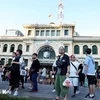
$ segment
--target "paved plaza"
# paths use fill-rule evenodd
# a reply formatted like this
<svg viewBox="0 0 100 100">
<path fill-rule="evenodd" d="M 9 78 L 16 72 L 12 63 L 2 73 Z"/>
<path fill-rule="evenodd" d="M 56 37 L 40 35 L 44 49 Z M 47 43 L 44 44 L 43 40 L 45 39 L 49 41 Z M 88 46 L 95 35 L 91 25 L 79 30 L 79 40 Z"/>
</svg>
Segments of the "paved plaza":
<svg viewBox="0 0 100 100">
<path fill-rule="evenodd" d="M 37 97 L 48 98 L 46 99 L 51 100 L 56 97 L 56 93 L 52 93 L 53 87 L 52 85 L 43 85 L 39 84 L 39 91 L 36 93 L 30 93 L 28 87 L 31 85 L 28 83 L 25 84 L 25 89 L 21 89 L 20 87 L 19 92 L 19 97 Z M 84 100 L 84 96 L 88 93 L 88 89 L 86 88 L 80 88 L 80 92 L 81 90 L 80 94 L 78 94 L 75 98 L 71 98 L 71 96 L 73 93 L 73 88 L 70 88 L 69 95 L 68 96 L 68 100 Z M 8 87 L 8 82 L 0 82 L 0 89 L 7 89 Z M 96 95 L 95 100 L 100 100 L 99 96 L 100 94 L 100 90 L 96 89 Z"/>
</svg>

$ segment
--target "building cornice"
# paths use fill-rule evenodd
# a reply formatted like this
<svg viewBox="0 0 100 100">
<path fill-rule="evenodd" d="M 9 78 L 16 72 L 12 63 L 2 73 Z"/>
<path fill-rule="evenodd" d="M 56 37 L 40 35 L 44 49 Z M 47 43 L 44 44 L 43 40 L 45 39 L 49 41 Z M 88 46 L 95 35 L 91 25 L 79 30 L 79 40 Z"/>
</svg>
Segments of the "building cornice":
<svg viewBox="0 0 100 100">
<path fill-rule="evenodd" d="M 3 42 L 1 41 L 8 42 L 6 41 L 11 42 L 9 41 L 18 42 L 16 41 L 20 42 L 18 41 L 23 41 L 24 37 L 25 36 L 20 37 L 16 36 L 0 36 L 0 41 Z"/>
<path fill-rule="evenodd" d="M 100 42 L 100 36 L 73 36 L 73 42 Z"/>
<path fill-rule="evenodd" d="M 28 40 L 35 41 L 46 41 L 44 40 L 53 41 L 72 41 L 73 40 L 72 37 L 58 37 L 54 36 L 56 37 L 36 37 L 24 38 L 24 40 L 28 41 L 26 40 L 30 41 Z"/>
<path fill-rule="evenodd" d="M 66 36 L 60 36 L 56 37 L 58 36 L 49 37 L 43 36 L 45 37 L 23 37 L 25 36 L 21 37 L 19 37 L 13 36 L 15 37 L 11 36 L 1 36 L 0 38 L 0 42 L 13 42 L 11 41 L 16 42 L 30 41 L 43 41 L 47 40 L 52 41 L 67 41 L 80 42 L 100 42 L 100 36 L 96 37 L 97 36 L 72 36 L 74 37 Z"/>
<path fill-rule="evenodd" d="M 75 25 L 73 24 L 26 24 L 28 25 L 23 25 L 24 28 L 54 28 L 67 27 L 75 27 Z"/>
</svg>

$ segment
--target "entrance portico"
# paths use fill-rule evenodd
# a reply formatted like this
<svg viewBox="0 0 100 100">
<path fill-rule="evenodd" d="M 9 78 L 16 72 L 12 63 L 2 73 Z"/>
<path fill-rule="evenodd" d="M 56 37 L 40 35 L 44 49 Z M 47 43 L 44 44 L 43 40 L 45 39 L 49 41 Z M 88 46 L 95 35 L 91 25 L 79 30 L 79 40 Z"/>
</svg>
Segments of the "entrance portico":
<svg viewBox="0 0 100 100">
<path fill-rule="evenodd" d="M 39 51 L 38 54 L 38 58 L 40 62 L 41 65 L 44 66 L 52 66 L 53 62 L 55 61 L 56 55 L 55 51 L 54 50 L 51 46 L 47 45 L 45 45 L 41 47 L 38 51 Z"/>
</svg>

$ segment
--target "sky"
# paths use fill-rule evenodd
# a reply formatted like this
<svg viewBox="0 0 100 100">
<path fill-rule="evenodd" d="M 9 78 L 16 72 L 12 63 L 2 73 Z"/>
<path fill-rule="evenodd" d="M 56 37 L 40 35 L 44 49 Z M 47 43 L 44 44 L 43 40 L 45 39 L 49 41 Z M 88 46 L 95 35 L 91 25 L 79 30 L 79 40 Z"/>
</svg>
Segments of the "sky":
<svg viewBox="0 0 100 100">
<path fill-rule="evenodd" d="M 48 16 L 51 14 L 52 14 L 52 20 L 56 23 L 58 23 L 57 17 L 58 13 L 58 6 L 60 2 L 60 0 L 0 0 L 0 35 L 4 35 L 7 28 L 8 29 L 17 29 L 24 33 L 24 30 L 23 25 L 26 24 L 36 24 L 34 23 L 43 24 L 48 24 L 49 20 Z M 69 24 L 75 24 L 75 31 L 79 33 L 82 36 L 100 36 L 100 0 L 61 0 L 63 1 L 64 9 L 64 23 Z"/>
</svg>

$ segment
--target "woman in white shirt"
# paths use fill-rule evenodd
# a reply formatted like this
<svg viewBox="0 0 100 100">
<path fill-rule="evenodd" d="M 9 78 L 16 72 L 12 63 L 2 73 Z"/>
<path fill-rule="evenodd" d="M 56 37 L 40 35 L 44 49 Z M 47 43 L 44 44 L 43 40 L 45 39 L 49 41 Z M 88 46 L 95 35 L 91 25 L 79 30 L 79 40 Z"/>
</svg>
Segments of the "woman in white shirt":
<svg viewBox="0 0 100 100">
<path fill-rule="evenodd" d="M 81 69 L 79 69 L 80 62 L 79 64 L 78 60 L 77 62 L 75 57 L 76 56 L 72 55 L 70 57 L 71 62 L 70 63 L 70 76 L 69 76 L 71 80 L 74 87 L 74 95 L 72 95 L 72 97 L 73 99 L 76 95 L 76 91 L 78 86 L 79 80 L 79 73 Z"/>
</svg>

